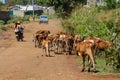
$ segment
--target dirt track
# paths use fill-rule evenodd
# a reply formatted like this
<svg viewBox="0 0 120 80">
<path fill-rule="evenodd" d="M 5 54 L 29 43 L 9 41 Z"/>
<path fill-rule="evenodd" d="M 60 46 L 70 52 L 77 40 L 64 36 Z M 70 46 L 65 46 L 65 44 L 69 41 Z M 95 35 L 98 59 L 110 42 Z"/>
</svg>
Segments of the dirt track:
<svg viewBox="0 0 120 80">
<path fill-rule="evenodd" d="M 41 49 L 37 48 L 34 48 L 34 44 L 32 41 L 33 36 L 31 35 L 34 33 L 38 30 L 41 29 L 48 29 L 53 33 L 54 33 L 61 30 L 59 22 L 60 21 L 55 19 L 49 21 L 49 24 L 38 24 L 38 22 L 33 22 L 22 24 L 25 26 L 25 30 L 24 34 L 25 38 L 24 37 L 24 42 L 17 42 L 14 36 L 14 34 L 12 30 L 10 30 L 4 33 L 3 36 L 5 38 L 1 38 L 0 43 L 0 80 L 120 80 L 120 76 L 107 75 L 103 76 L 104 75 L 98 75 L 94 73 L 84 73 L 80 72 L 81 66 L 80 68 L 80 64 L 77 63 L 77 57 L 74 55 L 54 55 L 52 52 L 53 57 L 49 57 L 41 56 Z"/>
</svg>

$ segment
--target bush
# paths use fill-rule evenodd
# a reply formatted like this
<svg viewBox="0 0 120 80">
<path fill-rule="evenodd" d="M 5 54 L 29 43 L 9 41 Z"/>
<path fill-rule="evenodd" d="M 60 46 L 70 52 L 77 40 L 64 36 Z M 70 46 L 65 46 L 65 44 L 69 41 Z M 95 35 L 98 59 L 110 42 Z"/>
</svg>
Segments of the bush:
<svg viewBox="0 0 120 80">
<path fill-rule="evenodd" d="M 110 32 L 108 28 L 107 28 L 105 24 L 101 19 L 97 18 L 98 17 L 98 13 L 97 8 L 93 7 L 89 9 L 87 9 L 81 6 L 80 6 L 78 7 L 77 7 L 69 18 L 62 21 L 64 22 L 62 22 L 64 29 L 65 27 L 65 30 L 72 34 L 80 34 L 84 37 L 92 35 L 93 36 L 99 37 L 105 39 L 106 39 L 106 35 L 107 37 Z"/>
<path fill-rule="evenodd" d="M 6 31 L 7 30 L 5 26 L 4 25 L 0 25 L 0 30 Z"/>
<path fill-rule="evenodd" d="M 64 19 L 62 22 L 63 27 L 68 33 L 75 34 L 80 34 L 84 37 L 92 35 L 93 36 L 95 36 L 101 38 L 105 40 L 112 41 L 114 43 L 114 47 L 108 48 L 105 53 L 105 51 L 103 52 L 107 55 L 106 60 L 106 62 L 108 67 L 107 68 L 109 67 L 109 71 L 116 71 L 120 72 L 120 10 L 118 9 L 111 11 L 107 12 L 105 11 L 101 18 L 98 16 L 102 16 L 100 15 L 102 14 L 98 13 L 98 8 L 94 7 L 92 7 L 88 9 L 87 9 L 83 7 L 79 6 L 80 7 L 77 7 L 68 19 Z M 111 69 L 113 70 L 110 70 Z"/>
<path fill-rule="evenodd" d="M 116 1 L 118 0 L 103 0 L 106 2 L 106 6 L 104 6 L 108 9 L 112 9 L 119 8 L 120 6 L 120 0 Z"/>
<path fill-rule="evenodd" d="M 111 29 L 112 34 L 111 39 L 111 40 L 114 44 L 114 47 L 110 48 L 109 47 L 106 51 L 107 55 L 106 53 L 107 57 L 106 60 L 108 67 L 112 68 L 113 71 L 120 72 L 120 17 L 119 19 L 120 15 L 120 14 L 119 15 L 115 15 L 111 16 L 114 17 L 114 19 L 113 17 L 111 21 L 113 22 L 111 22 L 113 26 Z M 107 27 L 111 27 L 111 25 L 107 25 Z M 117 12 L 120 13 L 119 11 Z M 114 14 L 116 14 L 115 12 Z"/>
<path fill-rule="evenodd" d="M 26 15 L 21 19 L 24 21 L 29 21 L 30 15 Z"/>
<path fill-rule="evenodd" d="M 10 24 L 15 22 L 15 20 L 13 19 L 11 19 L 7 21 L 7 24 Z"/>
<path fill-rule="evenodd" d="M 2 25 L 6 23 L 2 20 L 0 20 L 0 25 Z"/>
<path fill-rule="evenodd" d="M 11 16 L 11 19 L 6 22 L 9 24 L 14 23 L 18 21 L 22 22 L 25 21 L 29 21 L 30 15 L 26 15 L 23 17 Z"/>
</svg>

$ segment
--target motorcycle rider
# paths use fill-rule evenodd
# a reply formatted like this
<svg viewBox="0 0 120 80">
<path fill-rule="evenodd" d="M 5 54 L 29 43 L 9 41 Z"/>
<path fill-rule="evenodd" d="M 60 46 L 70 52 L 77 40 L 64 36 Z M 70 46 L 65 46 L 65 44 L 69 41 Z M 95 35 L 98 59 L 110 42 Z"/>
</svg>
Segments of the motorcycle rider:
<svg viewBox="0 0 120 80">
<path fill-rule="evenodd" d="M 23 36 L 23 31 L 24 29 L 20 22 L 21 21 L 17 21 L 14 26 L 14 30 L 17 40 L 19 41 L 20 38 L 22 42 L 24 37 Z"/>
</svg>

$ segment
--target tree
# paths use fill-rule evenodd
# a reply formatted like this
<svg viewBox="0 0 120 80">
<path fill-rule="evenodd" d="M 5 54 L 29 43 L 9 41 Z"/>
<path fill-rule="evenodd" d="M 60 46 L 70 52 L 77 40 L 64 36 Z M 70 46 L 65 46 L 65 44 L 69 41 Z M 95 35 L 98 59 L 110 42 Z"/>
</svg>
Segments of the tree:
<svg viewBox="0 0 120 80">
<path fill-rule="evenodd" d="M 33 0 L 7 0 L 7 4 L 8 6 L 19 5 L 26 5 L 33 2 L 31 1 Z"/>
<path fill-rule="evenodd" d="M 36 0 L 36 4 L 38 4 L 44 6 L 54 6 L 56 12 L 58 16 L 63 17 L 71 15 L 70 14 L 77 4 L 85 4 L 86 2 L 86 0 Z"/>
<path fill-rule="evenodd" d="M 116 7 L 120 7 L 119 4 L 120 6 L 120 0 L 116 1 L 118 0 L 104 0 L 106 4 L 107 9 L 115 9 Z"/>
<path fill-rule="evenodd" d="M 72 11 L 75 7 L 76 5 L 81 4 L 85 4 L 86 2 L 86 0 L 49 0 L 49 5 L 51 5 L 55 7 L 55 11 L 57 12 L 58 16 L 64 17 L 69 16 Z"/>
<path fill-rule="evenodd" d="M 6 10 L 5 6 L 6 5 L 1 2 L 0 3 L 0 12 L 2 10 Z"/>
<path fill-rule="evenodd" d="M 0 12 L 1 10 L 3 5 L 1 1 L 0 4 Z"/>
</svg>

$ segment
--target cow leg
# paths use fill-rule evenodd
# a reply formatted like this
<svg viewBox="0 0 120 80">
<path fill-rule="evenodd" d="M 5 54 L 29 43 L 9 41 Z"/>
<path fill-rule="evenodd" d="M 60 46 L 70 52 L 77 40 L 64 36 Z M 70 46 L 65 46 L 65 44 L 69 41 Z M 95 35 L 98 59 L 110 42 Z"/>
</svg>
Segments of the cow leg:
<svg viewBox="0 0 120 80">
<path fill-rule="evenodd" d="M 90 52 L 89 55 L 91 61 L 93 65 L 94 73 L 96 70 L 95 61 L 91 50 L 88 52 Z M 91 67 L 91 66 L 92 65 L 88 66 Z"/>
<path fill-rule="evenodd" d="M 46 55 L 49 56 L 50 56 L 49 51 L 49 44 L 50 43 L 46 44 Z"/>
<path fill-rule="evenodd" d="M 86 71 L 85 70 L 85 57 L 86 56 L 82 55 L 82 67 L 83 67 L 81 71 L 82 72 Z"/>
<path fill-rule="evenodd" d="M 45 49 L 45 55 L 48 56 L 47 53 L 48 55 L 47 51 L 46 46 Z"/>
<path fill-rule="evenodd" d="M 88 55 L 88 72 L 90 72 L 91 64 L 91 60 Z"/>
<path fill-rule="evenodd" d="M 42 57 L 45 53 L 45 48 L 43 46 L 42 51 Z"/>
<path fill-rule="evenodd" d="M 58 45 L 55 41 L 54 46 L 54 53 L 58 53 Z"/>
<path fill-rule="evenodd" d="M 35 40 L 35 48 L 38 47 L 38 40 Z"/>
<path fill-rule="evenodd" d="M 41 48 L 41 40 L 38 40 L 38 48 Z"/>
</svg>

